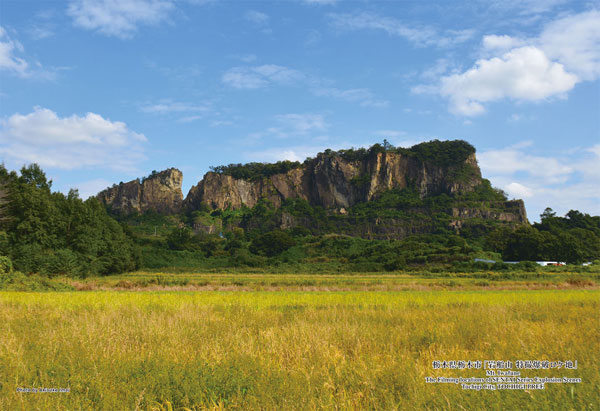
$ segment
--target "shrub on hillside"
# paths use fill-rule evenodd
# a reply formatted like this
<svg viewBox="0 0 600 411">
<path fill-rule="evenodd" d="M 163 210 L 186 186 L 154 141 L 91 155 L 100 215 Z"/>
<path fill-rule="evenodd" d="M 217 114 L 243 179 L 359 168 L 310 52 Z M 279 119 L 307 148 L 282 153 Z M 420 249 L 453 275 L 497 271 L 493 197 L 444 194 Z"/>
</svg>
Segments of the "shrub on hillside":
<svg viewBox="0 0 600 411">
<path fill-rule="evenodd" d="M 281 230 L 274 230 L 259 236 L 253 240 L 250 246 L 250 251 L 255 254 L 271 257 L 278 255 L 295 245 L 296 242 L 292 236 L 286 232 Z"/>
</svg>

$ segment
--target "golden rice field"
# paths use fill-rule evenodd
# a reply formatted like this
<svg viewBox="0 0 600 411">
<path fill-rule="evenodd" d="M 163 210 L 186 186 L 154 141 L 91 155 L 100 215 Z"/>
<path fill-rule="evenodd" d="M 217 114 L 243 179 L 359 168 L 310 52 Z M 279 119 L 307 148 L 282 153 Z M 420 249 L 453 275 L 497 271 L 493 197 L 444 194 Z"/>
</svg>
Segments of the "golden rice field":
<svg viewBox="0 0 600 411">
<path fill-rule="evenodd" d="M 397 291 L 511 289 L 509 290 L 530 289 L 571 289 L 575 288 L 600 289 L 600 272 L 583 274 L 564 272 L 549 272 L 539 273 L 517 272 L 505 273 L 493 272 L 471 273 L 385 273 L 285 274 L 253 273 L 172 273 L 137 271 L 120 275 L 87 278 L 83 280 L 57 279 L 73 286 L 78 290 L 87 291 L 100 290 L 179 291 Z"/>
<path fill-rule="evenodd" d="M 598 410 L 600 387 L 600 293 L 597 289 L 583 290 L 361 291 L 306 292 L 298 291 L 173 292 L 101 291 L 71 292 L 0 292 L 0 410 L 137 410 L 199 409 L 301 410 L 324 409 L 357 410 L 429 409 L 468 410 L 496 409 L 517 410 Z M 519 360 L 578 361 L 577 369 L 523 370 L 522 376 L 581 378 L 581 383 L 547 383 L 544 390 L 463 390 L 458 383 L 425 383 L 425 377 L 485 377 L 485 370 L 436 370 L 431 367 L 434 360 Z M 24 389 L 39 388 L 69 388 L 69 392 L 17 392 Z"/>
</svg>

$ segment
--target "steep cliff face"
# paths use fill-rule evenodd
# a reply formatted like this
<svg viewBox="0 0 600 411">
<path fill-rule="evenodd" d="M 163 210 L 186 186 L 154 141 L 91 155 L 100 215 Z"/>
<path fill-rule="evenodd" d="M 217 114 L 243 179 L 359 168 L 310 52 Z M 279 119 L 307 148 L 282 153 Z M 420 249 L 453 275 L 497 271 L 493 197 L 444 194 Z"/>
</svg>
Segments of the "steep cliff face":
<svg viewBox="0 0 600 411">
<path fill-rule="evenodd" d="M 262 198 L 267 200 L 278 208 L 286 199 L 299 198 L 327 209 L 338 208 L 348 208 L 359 202 L 369 201 L 390 189 L 410 187 L 416 188 L 421 196 L 444 193 L 451 194 L 468 192 L 481 183 L 481 174 L 474 154 L 470 155 L 463 163 L 450 166 L 443 166 L 421 161 L 413 156 L 407 156 L 399 153 L 381 152 L 370 155 L 364 160 L 347 161 L 339 155 L 320 155 L 300 168 L 293 169 L 283 174 L 277 174 L 254 181 L 237 179 L 229 175 L 210 172 L 205 175 L 204 179 L 191 189 L 184 203 L 187 209 L 198 209 L 203 205 L 214 209 L 252 207 Z"/>
<path fill-rule="evenodd" d="M 124 215 L 136 212 L 142 213 L 150 210 L 165 214 L 171 214 L 179 212 L 181 209 L 183 198 L 181 187 L 183 174 L 179 170 L 172 168 L 158 173 L 154 173 L 141 181 L 137 179 L 126 183 L 122 183 L 106 189 L 98 194 L 97 198 L 106 205 L 110 206 L 113 212 Z"/>
</svg>

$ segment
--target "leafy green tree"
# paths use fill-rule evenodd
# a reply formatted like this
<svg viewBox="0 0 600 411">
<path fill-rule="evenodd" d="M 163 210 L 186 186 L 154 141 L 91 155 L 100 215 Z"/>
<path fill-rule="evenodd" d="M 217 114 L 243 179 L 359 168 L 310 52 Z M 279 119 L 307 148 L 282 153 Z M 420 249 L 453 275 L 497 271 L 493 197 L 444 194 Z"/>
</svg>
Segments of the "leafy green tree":
<svg viewBox="0 0 600 411">
<path fill-rule="evenodd" d="M 185 227 L 175 227 L 169 234 L 166 239 L 166 242 L 169 248 L 173 250 L 188 250 L 195 247 L 193 245 L 193 237 L 192 232 L 189 228 Z"/>
<path fill-rule="evenodd" d="M 11 274 L 13 269 L 12 262 L 9 257 L 5 256 L 0 256 L 0 275 L 5 274 Z"/>
<path fill-rule="evenodd" d="M 544 220 L 553 218 L 557 215 L 556 214 L 551 207 L 547 207 L 540 216 L 541 220 L 544 221 Z"/>
<path fill-rule="evenodd" d="M 544 245 L 544 239 L 538 230 L 527 226 L 524 226 L 517 229 L 511 233 L 506 242 L 506 245 L 503 251 L 503 258 L 507 260 L 516 260 L 535 261 L 540 259 Z"/>
<path fill-rule="evenodd" d="M 0 185 L 7 192 L 6 203 L 3 212 L 6 216 L 3 223 L 6 240 L 2 247 L 13 259 L 16 268 L 22 271 L 52 274 L 82 275 L 115 273 L 135 269 L 139 263 L 139 253 L 132 239 L 125 234 L 118 222 L 111 218 L 97 199 L 91 198 L 84 202 L 80 199 L 76 190 L 71 190 L 67 196 L 58 192 L 51 192 L 52 181 L 48 181 L 44 173 L 38 165 L 32 164 L 21 169 L 20 176 L 0 166 Z"/>
<path fill-rule="evenodd" d="M 250 246 L 250 251 L 255 254 L 263 255 L 268 257 L 272 257 L 278 255 L 295 245 L 295 240 L 291 235 L 284 231 L 280 230 L 274 230 L 259 236 L 253 240 Z"/>
</svg>

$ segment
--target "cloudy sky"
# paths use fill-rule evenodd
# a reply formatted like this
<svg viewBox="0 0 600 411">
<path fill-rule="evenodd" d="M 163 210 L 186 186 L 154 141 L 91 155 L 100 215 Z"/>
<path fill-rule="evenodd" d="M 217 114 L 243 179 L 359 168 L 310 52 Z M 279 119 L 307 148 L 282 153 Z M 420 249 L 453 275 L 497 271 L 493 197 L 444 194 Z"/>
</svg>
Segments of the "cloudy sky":
<svg viewBox="0 0 600 411">
<path fill-rule="evenodd" d="M 475 146 L 483 174 L 512 198 L 524 198 L 530 219 L 535 221 L 547 205 L 562 215 L 570 209 L 600 215 L 600 7 L 597 1 L 532 0 L 408 1 L 285 0 L 276 1 L 178 0 L 83 0 L 61 1 L 3 0 L 0 4 L 0 159 L 10 170 L 35 161 L 42 166 L 61 192 L 76 186 L 84 198 L 115 182 L 126 181 L 173 166 L 184 172 L 184 193 L 213 165 L 252 161 L 301 160 L 322 150 L 366 146 L 385 140 L 404 147 L 432 139 L 465 139 Z"/>
</svg>

